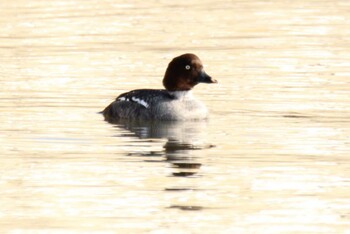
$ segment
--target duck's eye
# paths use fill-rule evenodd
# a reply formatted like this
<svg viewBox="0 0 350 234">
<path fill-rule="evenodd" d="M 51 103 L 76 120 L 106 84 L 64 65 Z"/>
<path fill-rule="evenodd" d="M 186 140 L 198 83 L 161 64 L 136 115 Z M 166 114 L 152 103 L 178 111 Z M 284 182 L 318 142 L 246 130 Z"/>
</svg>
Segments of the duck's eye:
<svg viewBox="0 0 350 234">
<path fill-rule="evenodd" d="M 190 65 L 186 65 L 185 68 L 186 70 L 190 70 L 191 66 Z"/>
</svg>

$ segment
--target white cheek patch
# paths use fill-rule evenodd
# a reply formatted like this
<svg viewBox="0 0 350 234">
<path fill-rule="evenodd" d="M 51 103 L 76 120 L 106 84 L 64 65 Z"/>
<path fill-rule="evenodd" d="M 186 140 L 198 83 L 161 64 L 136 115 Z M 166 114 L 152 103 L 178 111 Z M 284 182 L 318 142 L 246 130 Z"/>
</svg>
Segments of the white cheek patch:
<svg viewBox="0 0 350 234">
<path fill-rule="evenodd" d="M 118 98 L 118 100 L 123 101 L 125 101 L 125 97 L 120 97 L 122 98 Z"/>
</svg>

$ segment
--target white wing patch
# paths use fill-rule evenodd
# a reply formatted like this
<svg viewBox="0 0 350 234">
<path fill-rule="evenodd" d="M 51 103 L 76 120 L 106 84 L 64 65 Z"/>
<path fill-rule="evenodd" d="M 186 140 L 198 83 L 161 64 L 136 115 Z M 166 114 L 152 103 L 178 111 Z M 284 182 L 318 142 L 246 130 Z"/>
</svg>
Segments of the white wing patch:
<svg viewBox="0 0 350 234">
<path fill-rule="evenodd" d="M 145 101 L 141 99 L 135 97 L 131 97 L 131 99 L 132 101 L 137 103 L 145 107 L 146 108 L 150 107 L 149 106 L 149 104 Z M 130 99 L 129 98 L 121 97 L 117 99 L 120 101 L 130 101 Z"/>
<path fill-rule="evenodd" d="M 144 100 L 133 97 L 132 98 L 131 97 L 132 101 L 136 102 L 143 106 L 147 108 L 149 107 L 149 104 L 146 102 Z"/>
</svg>

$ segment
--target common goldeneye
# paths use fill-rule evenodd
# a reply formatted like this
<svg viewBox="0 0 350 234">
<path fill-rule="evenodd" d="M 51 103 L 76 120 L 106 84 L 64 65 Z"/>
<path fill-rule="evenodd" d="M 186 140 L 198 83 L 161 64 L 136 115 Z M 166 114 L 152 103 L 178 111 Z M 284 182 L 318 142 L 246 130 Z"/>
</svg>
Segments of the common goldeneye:
<svg viewBox="0 0 350 234">
<path fill-rule="evenodd" d="M 208 111 L 204 104 L 194 98 L 191 91 L 192 88 L 199 83 L 217 83 L 217 81 L 205 73 L 202 63 L 196 55 L 188 53 L 174 58 L 169 64 L 165 73 L 163 80 L 163 84 L 166 89 L 139 89 L 124 93 L 118 96 L 114 102 L 113 102 L 102 111 L 106 121 L 115 121 L 121 119 L 156 120 L 175 120 L 198 119 L 203 119 L 207 118 Z"/>
</svg>

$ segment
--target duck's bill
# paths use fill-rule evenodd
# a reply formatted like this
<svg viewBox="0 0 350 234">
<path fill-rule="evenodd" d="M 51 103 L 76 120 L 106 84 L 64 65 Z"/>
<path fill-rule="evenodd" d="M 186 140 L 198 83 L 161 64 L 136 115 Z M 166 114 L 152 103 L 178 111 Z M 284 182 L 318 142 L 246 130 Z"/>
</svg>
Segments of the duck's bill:
<svg viewBox="0 0 350 234">
<path fill-rule="evenodd" d="M 212 77 L 205 73 L 207 72 L 203 71 L 199 74 L 199 77 L 198 82 L 201 83 L 218 83 L 217 80 L 213 79 Z"/>
</svg>

